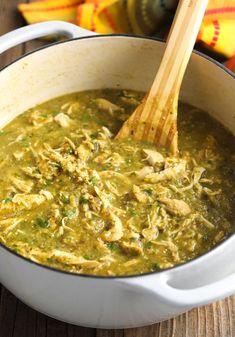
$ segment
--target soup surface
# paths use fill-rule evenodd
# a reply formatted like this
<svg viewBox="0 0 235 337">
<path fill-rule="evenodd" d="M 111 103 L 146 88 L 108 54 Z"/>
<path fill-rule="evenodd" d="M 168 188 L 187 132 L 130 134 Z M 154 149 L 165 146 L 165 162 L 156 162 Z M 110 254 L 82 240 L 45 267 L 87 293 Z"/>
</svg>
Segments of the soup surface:
<svg viewBox="0 0 235 337">
<path fill-rule="evenodd" d="M 207 251 L 234 231 L 232 223 L 235 214 L 235 161 L 234 138 L 206 114 L 189 106 L 179 105 L 179 142 L 180 152 L 177 157 L 173 157 L 163 149 L 157 149 L 154 145 L 128 140 L 122 141 L 113 139 L 115 134 L 143 97 L 142 93 L 117 90 L 98 90 L 77 93 L 58 98 L 29 110 L 15 119 L 0 132 L 0 165 L 2 173 L 0 179 L 0 241 L 18 253 L 36 262 L 72 272 L 101 275 L 125 275 L 141 273 L 167 268 L 187 261 Z"/>
</svg>

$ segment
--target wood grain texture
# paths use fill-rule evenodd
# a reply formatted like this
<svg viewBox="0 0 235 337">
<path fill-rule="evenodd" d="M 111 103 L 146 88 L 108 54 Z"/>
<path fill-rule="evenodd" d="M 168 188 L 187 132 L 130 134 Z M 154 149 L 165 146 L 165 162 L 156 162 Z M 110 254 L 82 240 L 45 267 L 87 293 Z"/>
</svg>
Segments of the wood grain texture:
<svg viewBox="0 0 235 337">
<path fill-rule="evenodd" d="M 17 0 L 0 0 L 0 35 L 4 34 L 14 29 L 18 28 L 24 24 L 24 22 L 21 16 L 17 10 L 17 4 L 25 1 Z M 24 46 L 20 45 L 1 55 L 0 62 L 0 68 L 4 67 L 5 65 L 9 63 L 13 60 L 21 55 L 24 50 Z"/>
<path fill-rule="evenodd" d="M 141 103 L 124 123 L 115 138 L 118 139 L 127 139 L 129 138 L 140 141 L 147 141 L 170 150 L 173 155 L 177 154 L 178 150 L 178 140 L 177 121 L 179 93 L 183 77 L 187 67 L 200 27 L 206 8 L 208 0 L 179 0 L 179 2 L 167 40 L 165 50 L 156 75 L 149 91 Z"/>
<path fill-rule="evenodd" d="M 6 289 L 2 288 L 0 306 L 0 337 L 235 337 L 235 296 L 226 299 L 205 307 L 195 309 L 168 321 L 163 322 L 150 326 L 141 328 L 121 330 L 98 330 L 74 326 L 56 320 L 39 313 L 28 307 L 17 299 L 10 293 Z"/>
<path fill-rule="evenodd" d="M 96 337 L 124 337 L 124 330 L 108 330 L 100 329 L 98 330 L 97 328 L 96 333 Z"/>
<path fill-rule="evenodd" d="M 136 329 L 116 330 L 98 330 L 74 326 L 55 320 L 37 312 L 27 306 L 18 300 L 8 291 L 4 288 L 0 286 L 0 337 L 235 337 L 235 296 L 226 299 L 205 307 L 195 309 L 168 321 L 146 327 Z M 17 13 L 16 6 L 19 1 L 13 0 L 0 0 L 0 35 L 22 25 L 23 21 Z M 0 57 L 0 67 L 7 63 L 24 52 L 41 46 L 43 42 L 34 41 L 28 43 L 24 46 L 20 46 L 14 49 Z"/>
<path fill-rule="evenodd" d="M 168 321 L 157 324 L 147 327 L 126 330 L 123 337 L 235 337 L 235 295 L 222 301 L 219 301 L 211 305 L 195 309 Z"/>
</svg>

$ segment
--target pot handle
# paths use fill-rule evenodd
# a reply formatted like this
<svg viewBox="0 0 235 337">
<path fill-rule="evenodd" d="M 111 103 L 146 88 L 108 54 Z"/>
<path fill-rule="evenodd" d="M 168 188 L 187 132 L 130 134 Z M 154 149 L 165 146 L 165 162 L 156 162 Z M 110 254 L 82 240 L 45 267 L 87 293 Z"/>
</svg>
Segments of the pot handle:
<svg viewBox="0 0 235 337">
<path fill-rule="evenodd" d="M 162 276 L 157 280 L 153 278 L 152 281 L 131 280 L 131 281 L 127 283 L 136 286 L 135 291 L 143 293 L 148 293 L 152 296 L 155 296 L 158 300 L 162 301 L 170 306 L 174 307 L 185 308 L 191 308 L 199 306 L 208 304 L 231 295 L 235 293 L 235 273 L 219 281 L 214 283 L 197 288 L 193 289 L 182 289 L 176 288 L 169 284 L 167 277 Z"/>
<path fill-rule="evenodd" d="M 50 35 L 61 35 L 65 36 L 69 38 L 73 38 L 77 37 L 84 36 L 96 35 L 96 33 L 90 31 L 82 28 L 73 24 L 61 21 L 49 21 L 47 22 L 37 23 L 17 29 L 4 35 L 0 37 L 0 54 L 13 47 L 19 44 L 35 39 L 43 37 Z"/>
<path fill-rule="evenodd" d="M 145 294 L 148 293 L 151 297 L 155 297 L 157 301 L 161 301 L 173 307 L 186 308 L 191 308 L 207 304 L 231 295 L 235 293 L 235 279 L 234 246 L 235 237 L 234 235 L 218 247 L 209 253 L 181 266 L 157 273 L 131 278 L 127 280 L 120 280 L 123 286 L 125 283 L 125 289 Z"/>
</svg>

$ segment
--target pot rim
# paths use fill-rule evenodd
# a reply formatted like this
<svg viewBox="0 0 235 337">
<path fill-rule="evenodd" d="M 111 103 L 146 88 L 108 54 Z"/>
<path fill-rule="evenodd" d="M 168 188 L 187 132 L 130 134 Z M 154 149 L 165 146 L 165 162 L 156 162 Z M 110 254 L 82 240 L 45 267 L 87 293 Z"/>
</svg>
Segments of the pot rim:
<svg viewBox="0 0 235 337">
<path fill-rule="evenodd" d="M 214 246 L 213 248 L 197 257 L 169 268 L 159 270 L 152 272 L 148 272 L 140 274 L 123 275 L 115 276 L 105 276 L 79 273 L 71 272 L 49 266 L 41 264 L 23 256 L 19 254 L 15 251 L 0 242 L 0 248 L 2 248 L 11 254 L 27 262 L 50 271 L 51 271 L 68 275 L 78 277 L 97 279 L 125 279 L 146 276 L 150 275 L 161 274 L 170 270 L 179 270 L 183 267 L 196 262 L 223 245 L 229 240 L 235 238 L 235 233 L 231 233 L 222 241 Z M 83 36 L 54 42 L 50 44 L 37 48 L 18 57 L 7 65 L 0 69 L 0 75 L 1 72 L 20 60 L 37 52 L 57 45 L 71 42 L 77 40 L 112 37 L 113 38 L 119 37 L 141 39 L 159 42 L 165 45 L 165 41 L 159 38 L 146 36 L 126 34 L 110 34 L 100 35 L 96 34 L 98 35 Z M 220 68 L 234 79 L 235 79 L 235 74 L 221 63 L 207 55 L 197 50 L 193 50 L 193 53 L 205 59 L 214 64 Z"/>
<path fill-rule="evenodd" d="M 12 65 L 13 64 L 26 57 L 37 52 L 57 45 L 67 43 L 78 40 L 90 39 L 97 38 L 103 38 L 110 37 L 114 38 L 118 37 L 129 38 L 141 39 L 160 42 L 160 43 L 164 44 L 167 42 L 162 39 L 157 37 L 144 36 L 129 34 L 93 34 L 93 35 L 77 37 L 64 40 L 60 41 L 56 41 L 51 43 L 50 44 L 39 47 L 20 56 L 16 58 L 8 64 L 1 68 L 0 67 L 0 72 L 1 72 Z M 197 50 L 193 49 L 192 53 L 198 55 L 216 65 L 233 78 L 235 79 L 235 73 L 226 67 L 221 63 L 209 56 Z"/>
</svg>

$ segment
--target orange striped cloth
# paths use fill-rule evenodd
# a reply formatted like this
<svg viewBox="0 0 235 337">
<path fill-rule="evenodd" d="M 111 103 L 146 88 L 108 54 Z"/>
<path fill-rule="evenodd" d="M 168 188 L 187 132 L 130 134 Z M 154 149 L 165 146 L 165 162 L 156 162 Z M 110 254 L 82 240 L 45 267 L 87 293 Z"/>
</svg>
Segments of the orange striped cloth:
<svg viewBox="0 0 235 337">
<path fill-rule="evenodd" d="M 175 11 L 178 0 L 43 0 L 35 2 L 20 4 L 18 7 L 28 24 L 50 20 L 61 20 L 71 22 L 79 25 L 89 30 L 104 34 L 109 33 L 128 33 L 150 35 L 160 35 L 166 33 Z M 209 0 L 208 7 L 197 39 L 212 50 L 229 58 L 235 57 L 235 0 Z M 227 66 L 233 69 L 235 67 L 234 62 L 227 62 Z"/>
</svg>

